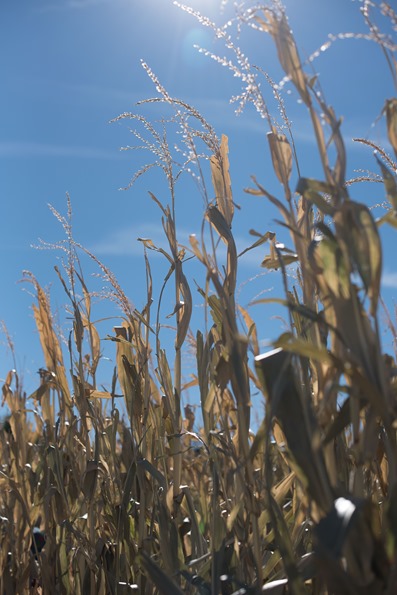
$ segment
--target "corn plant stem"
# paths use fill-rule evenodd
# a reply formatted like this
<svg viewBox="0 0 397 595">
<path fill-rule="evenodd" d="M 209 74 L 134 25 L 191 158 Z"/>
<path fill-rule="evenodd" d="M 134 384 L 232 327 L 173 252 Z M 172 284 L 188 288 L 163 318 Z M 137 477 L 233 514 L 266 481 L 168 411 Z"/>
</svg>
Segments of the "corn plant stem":
<svg viewBox="0 0 397 595">
<path fill-rule="evenodd" d="M 140 477 L 144 474 L 138 473 L 138 480 L 141 485 L 140 494 L 140 512 L 138 522 L 138 549 L 140 552 L 143 548 L 143 545 L 146 538 L 146 494 L 144 482 L 144 477 Z"/>
<path fill-rule="evenodd" d="M 177 345 L 175 356 L 174 386 L 175 396 L 175 411 L 174 415 L 175 421 L 178 425 L 174 430 L 174 434 L 179 434 L 172 441 L 174 453 L 173 452 L 174 462 L 174 474 L 173 493 L 174 499 L 178 496 L 180 492 L 182 469 L 182 446 L 181 437 L 179 436 L 181 429 L 180 425 L 181 415 L 180 399 L 181 391 L 181 348 Z M 180 322 L 180 312 L 178 311 L 176 315 L 177 317 L 177 329 Z M 177 287 L 177 303 L 179 303 L 180 296 L 179 293 L 179 287 Z M 178 271 L 178 267 L 176 267 L 176 271 Z"/>
<path fill-rule="evenodd" d="M 146 280 L 147 294 L 146 321 L 144 343 L 145 348 L 144 359 L 144 400 L 143 409 L 144 407 L 143 416 L 143 437 L 141 449 L 144 458 L 147 458 L 147 452 L 148 448 L 147 443 L 147 436 L 146 429 L 150 408 L 150 397 L 151 389 L 149 363 L 150 339 L 151 304 L 151 274 L 149 260 L 148 260 L 145 247 Z"/>
<path fill-rule="evenodd" d="M 285 524 L 284 519 L 278 514 L 278 506 L 273 497 L 272 492 L 273 478 L 272 463 L 270 453 L 272 429 L 271 426 L 271 409 L 268 404 L 266 414 L 266 423 L 267 429 L 266 433 L 265 460 L 265 485 L 267 497 L 267 504 L 272 525 L 276 539 L 276 542 L 282 558 L 289 583 L 289 587 L 292 595 L 305 595 L 306 591 L 304 586 L 301 581 L 293 558 L 292 547 L 286 526 L 283 536 L 280 531 L 280 523 Z"/>
<path fill-rule="evenodd" d="M 93 495 L 88 504 L 88 512 L 89 534 L 90 544 L 95 552 L 95 503 Z M 96 586 L 96 578 L 94 569 L 91 569 L 90 594 L 91 595 L 96 595 L 97 591 Z"/>
<path fill-rule="evenodd" d="M 180 403 L 181 377 L 181 351 L 178 347 L 176 351 L 175 366 L 175 419 L 178 427 L 173 430 L 177 435 L 172 441 L 173 446 L 174 468 L 173 495 L 175 499 L 180 493 L 180 489 L 182 472 L 182 443 L 180 435 L 181 428 L 180 425 L 181 414 Z"/>
<path fill-rule="evenodd" d="M 174 418 L 174 423 L 178 426 L 173 428 L 174 434 L 179 434 L 181 430 L 180 424 L 181 420 L 180 397 L 181 399 L 181 345 L 177 344 L 176 345 L 174 377 L 174 401 L 175 405 Z M 174 499 L 179 495 L 181 482 L 182 468 L 182 456 L 181 439 L 179 436 L 172 441 L 174 451 L 173 455 L 174 463 L 174 470 L 173 493 Z M 170 246 L 174 259 L 175 283 L 175 301 L 176 305 L 180 304 L 181 296 L 181 270 L 182 264 L 172 246 Z M 176 233 L 175 229 L 176 223 L 175 200 L 175 185 L 171 163 L 170 168 L 169 180 L 172 205 L 172 209 L 171 213 L 172 219 L 172 225 L 174 229 L 176 243 Z M 177 328 L 176 335 L 176 341 L 178 341 L 179 327 L 181 320 L 181 311 L 177 308 L 176 317 Z"/>
<path fill-rule="evenodd" d="M 150 409 L 150 379 L 148 355 L 149 351 L 150 341 L 149 335 L 150 331 L 150 301 L 149 288 L 151 284 L 150 270 L 148 260 L 145 251 L 146 273 L 147 295 L 148 295 L 146 315 L 145 337 L 144 340 L 145 349 L 144 358 L 144 395 L 142 433 L 141 450 L 143 458 L 147 458 L 148 454 L 147 437 L 147 421 Z M 140 500 L 141 512 L 138 523 L 138 549 L 141 550 L 147 537 L 146 512 L 146 491 L 142 485 Z"/>
<path fill-rule="evenodd" d="M 218 593 L 218 584 L 217 569 L 216 565 L 217 559 L 216 552 L 217 554 L 216 545 L 217 534 L 216 531 L 216 523 L 215 525 L 217 511 L 218 493 L 218 485 L 217 472 L 215 468 L 215 461 L 212 461 L 212 479 L 213 483 L 212 504 L 211 527 L 211 533 L 212 537 L 211 542 L 211 593 Z"/>
<path fill-rule="evenodd" d="M 213 274 L 212 278 L 219 296 L 224 299 L 225 305 L 225 314 L 228 319 L 228 329 L 226 342 L 229 343 L 230 351 L 235 354 L 234 361 L 234 371 L 231 380 L 233 390 L 237 403 L 237 408 L 239 435 L 239 455 L 243 460 L 246 471 L 245 478 L 238 474 L 238 482 L 237 498 L 243 497 L 248 484 L 250 493 L 255 494 L 255 483 L 252 462 L 249 455 L 249 445 L 248 434 L 250 422 L 250 408 L 248 404 L 250 392 L 246 358 L 246 354 L 242 352 L 242 347 L 241 342 L 238 337 L 236 314 L 234 301 L 231 296 L 226 296 L 224 290 L 221 286 L 217 275 Z M 258 519 L 253 510 L 250 516 L 253 528 L 254 550 L 254 556 L 257 573 L 257 583 L 259 589 L 263 583 L 262 571 L 262 564 L 260 550 L 260 543 Z"/>
<path fill-rule="evenodd" d="M 116 534 L 115 559 L 116 557 L 115 564 L 115 595 L 118 595 L 118 588 L 120 580 L 120 562 L 122 542 L 120 538 L 121 520 L 121 513 L 122 515 L 121 507 L 121 503 L 120 505 L 116 529 Z"/>
<path fill-rule="evenodd" d="M 334 181 L 331 174 L 324 144 L 324 140 L 323 136 L 319 134 L 318 125 L 317 115 L 311 103 L 308 107 L 311 118 L 316 139 L 317 145 L 319 149 L 320 156 L 323 169 L 327 182 L 332 185 Z"/>
<path fill-rule="evenodd" d="M 253 537 L 253 555 L 255 562 L 257 575 L 256 578 L 256 582 L 258 590 L 261 590 L 263 583 L 262 558 L 261 554 L 260 539 L 260 534 L 258 522 L 258 518 L 253 509 L 250 514 L 251 522 Z M 253 484 L 249 487 L 253 490 Z"/>
</svg>

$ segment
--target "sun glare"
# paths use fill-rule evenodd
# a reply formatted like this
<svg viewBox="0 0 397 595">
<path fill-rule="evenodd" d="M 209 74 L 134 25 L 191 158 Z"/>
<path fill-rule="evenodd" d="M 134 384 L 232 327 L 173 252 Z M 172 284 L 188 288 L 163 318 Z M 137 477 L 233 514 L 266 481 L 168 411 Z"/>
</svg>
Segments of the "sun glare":
<svg viewBox="0 0 397 595">
<path fill-rule="evenodd" d="M 182 47 L 182 52 L 183 60 L 188 64 L 192 66 L 196 66 L 204 63 L 203 56 L 199 52 L 199 47 L 207 50 L 210 48 L 212 41 L 211 34 L 206 29 L 196 27 L 187 31 L 184 37 Z"/>
</svg>

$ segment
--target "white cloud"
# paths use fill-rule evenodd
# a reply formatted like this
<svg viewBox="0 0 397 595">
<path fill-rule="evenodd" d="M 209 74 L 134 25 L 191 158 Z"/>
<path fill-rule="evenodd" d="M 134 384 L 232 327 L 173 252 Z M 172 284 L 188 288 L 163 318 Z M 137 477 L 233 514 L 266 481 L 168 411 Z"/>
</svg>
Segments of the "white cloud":
<svg viewBox="0 0 397 595">
<path fill-rule="evenodd" d="M 382 276 L 382 286 L 388 288 L 392 288 L 397 289 L 397 272 L 384 272 Z"/>
<path fill-rule="evenodd" d="M 107 235 L 89 247 L 90 251 L 99 256 L 142 256 L 143 252 L 143 243 L 137 240 L 139 238 L 151 239 L 155 246 L 169 252 L 168 242 L 163 229 L 160 223 L 149 223 L 119 229 Z M 254 267 L 261 271 L 260 265 L 265 255 L 269 250 L 268 246 L 265 244 L 260 247 L 246 253 L 239 260 L 239 267 Z M 194 229 L 178 228 L 177 233 L 177 239 L 180 245 L 185 246 L 189 251 L 190 245 L 189 236 L 195 232 L 200 242 L 201 235 L 200 230 L 201 222 L 198 222 Z M 238 254 L 248 246 L 254 242 L 255 238 L 247 235 L 246 237 L 242 236 L 235 236 L 236 247 Z M 217 254 L 220 264 L 226 257 L 226 247 L 224 243 L 220 242 L 217 249 Z M 155 251 L 150 251 L 151 257 L 160 254 Z M 210 243 L 208 242 L 207 249 L 210 250 Z"/>
<path fill-rule="evenodd" d="M 121 155 L 116 151 L 105 150 L 94 147 L 80 146 L 55 145 L 50 143 L 43 143 L 31 141 L 0 141 L 0 157 L 67 157 L 89 159 L 108 159 L 112 160 L 119 159 Z"/>
<path fill-rule="evenodd" d="M 144 249 L 143 243 L 137 240 L 140 238 L 150 239 L 156 247 L 162 248 L 169 253 L 168 242 L 161 224 L 144 224 L 120 229 L 109 234 L 93 245 L 89 247 L 90 251 L 99 256 L 131 256 L 135 255 L 142 256 Z M 184 245 L 189 246 L 189 241 L 188 237 L 191 232 L 182 229 L 178 229 L 178 241 Z M 151 256 L 160 255 L 155 251 L 150 251 Z"/>
<path fill-rule="evenodd" d="M 106 4 L 114 3 L 116 0 L 64 0 L 62 3 L 58 0 L 51 0 L 53 1 L 37 9 L 41 12 L 50 12 L 73 9 L 82 9 L 93 6 L 96 6 L 100 4 Z"/>
</svg>

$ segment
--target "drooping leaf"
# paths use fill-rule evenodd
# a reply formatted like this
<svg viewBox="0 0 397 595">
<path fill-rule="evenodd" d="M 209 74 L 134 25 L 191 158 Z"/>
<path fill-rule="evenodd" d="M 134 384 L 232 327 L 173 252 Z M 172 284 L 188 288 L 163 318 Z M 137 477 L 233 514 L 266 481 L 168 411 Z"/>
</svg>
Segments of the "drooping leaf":
<svg viewBox="0 0 397 595">
<path fill-rule="evenodd" d="M 236 285 L 237 271 L 237 253 L 235 241 L 227 222 L 220 211 L 215 207 L 209 207 L 206 212 L 206 218 L 216 230 L 222 240 L 227 246 L 227 255 L 226 278 L 224 284 L 225 289 L 230 299 L 233 299 Z"/>
<path fill-rule="evenodd" d="M 242 251 L 238 256 L 239 258 L 247 252 L 255 248 L 260 246 L 264 243 L 275 238 L 276 234 L 273 232 L 267 232 L 264 234 L 259 234 L 253 230 L 250 230 L 250 234 L 253 235 L 259 235 L 259 239 L 250 246 Z"/>
<path fill-rule="evenodd" d="M 274 258 L 271 254 L 266 256 L 261 263 L 261 267 L 271 270 L 278 270 L 282 266 L 287 266 L 298 261 L 299 259 L 297 254 L 283 254 L 278 257 Z"/>
<path fill-rule="evenodd" d="M 273 37 L 277 50 L 279 61 L 284 71 L 294 84 L 301 98 L 307 107 L 311 102 L 305 75 L 302 68 L 297 47 L 294 39 L 286 16 L 284 12 L 279 13 L 267 7 L 263 12 L 265 19 L 256 14 L 255 19 L 261 27 Z"/>
<path fill-rule="evenodd" d="M 333 216 L 335 212 L 335 208 L 330 200 L 329 201 L 322 195 L 325 195 L 331 198 L 334 193 L 334 188 L 329 184 L 314 179 L 304 178 L 302 176 L 299 180 L 295 191 L 305 197 L 305 199 L 315 204 L 320 211 L 325 215 Z"/>
</svg>

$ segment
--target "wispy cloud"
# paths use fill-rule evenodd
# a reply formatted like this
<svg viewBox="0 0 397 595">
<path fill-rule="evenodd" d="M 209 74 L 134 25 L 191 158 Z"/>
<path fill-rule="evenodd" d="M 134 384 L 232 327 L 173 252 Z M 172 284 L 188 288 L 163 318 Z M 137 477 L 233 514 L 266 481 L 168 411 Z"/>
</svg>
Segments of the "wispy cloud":
<svg viewBox="0 0 397 595">
<path fill-rule="evenodd" d="M 42 143 L 31 141 L 0 141 L 0 157 L 6 158 L 13 157 L 30 157 L 34 158 L 62 157 L 66 157 L 88 159 L 98 159 L 115 160 L 120 158 L 120 154 L 116 151 L 104 150 L 99 148 L 86 146 L 57 145 L 49 143 Z"/>
<path fill-rule="evenodd" d="M 108 256 L 142 256 L 143 252 L 143 244 L 137 238 L 151 239 L 155 246 L 169 251 L 168 244 L 164 231 L 160 223 L 149 223 L 135 226 L 126 227 L 115 230 L 106 235 L 88 248 L 99 257 Z M 253 268 L 258 268 L 268 250 L 266 244 L 244 254 L 239 261 L 239 266 Z M 200 222 L 191 229 L 183 228 L 178 228 L 177 234 L 179 243 L 189 249 L 190 246 L 189 235 L 196 233 L 200 239 L 200 232 L 201 224 Z M 235 240 L 238 254 L 254 242 L 254 238 L 250 236 L 236 235 Z M 222 241 L 217 248 L 217 255 L 221 260 L 226 258 L 226 246 Z M 156 251 L 151 251 L 151 256 L 160 255 Z"/>
<path fill-rule="evenodd" d="M 102 4 L 114 4 L 116 0 L 66 0 L 62 1 L 54 0 L 43 6 L 38 9 L 41 12 L 50 12 L 66 10 L 81 9 L 88 8 L 92 6 L 96 6 Z"/>
<path fill-rule="evenodd" d="M 139 238 L 150 239 L 156 247 L 168 250 L 166 238 L 161 224 L 143 224 L 143 225 L 127 227 L 115 230 L 104 237 L 89 247 L 92 252 L 99 256 L 132 256 L 137 255 L 142 256 L 143 252 L 143 243 L 137 240 Z M 180 229 L 178 232 L 178 239 L 182 245 L 189 245 L 189 231 Z M 154 251 L 150 254 L 155 255 L 160 254 Z"/>
<path fill-rule="evenodd" d="M 397 289 L 397 272 L 384 272 L 382 276 L 382 285 L 383 287 L 388 288 Z"/>
</svg>

